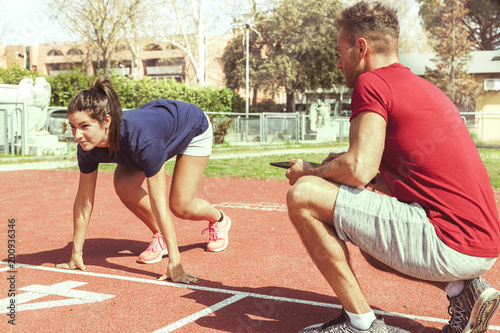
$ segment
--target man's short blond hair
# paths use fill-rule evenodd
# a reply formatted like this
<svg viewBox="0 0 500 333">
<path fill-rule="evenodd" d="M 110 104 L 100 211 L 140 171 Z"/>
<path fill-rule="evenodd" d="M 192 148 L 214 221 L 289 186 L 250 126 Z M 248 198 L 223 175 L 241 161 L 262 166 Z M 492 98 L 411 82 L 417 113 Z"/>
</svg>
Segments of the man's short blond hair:
<svg viewBox="0 0 500 333">
<path fill-rule="evenodd" d="M 399 23 L 396 10 L 379 2 L 363 1 L 345 9 L 337 15 L 335 22 L 338 28 L 345 32 L 349 42 L 353 45 L 360 38 L 364 38 L 370 43 L 372 48 L 375 53 L 383 54 L 398 53 L 399 27 Z"/>
</svg>

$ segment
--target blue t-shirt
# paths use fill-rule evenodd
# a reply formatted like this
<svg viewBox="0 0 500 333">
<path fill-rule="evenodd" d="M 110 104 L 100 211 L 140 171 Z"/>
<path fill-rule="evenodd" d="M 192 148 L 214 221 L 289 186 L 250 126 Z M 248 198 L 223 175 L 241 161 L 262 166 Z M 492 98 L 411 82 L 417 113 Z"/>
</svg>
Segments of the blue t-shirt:
<svg viewBox="0 0 500 333">
<path fill-rule="evenodd" d="M 119 150 L 115 158 L 109 158 L 109 149 L 96 147 L 89 151 L 84 151 L 79 144 L 77 153 L 79 168 L 82 173 L 90 173 L 96 170 L 100 163 L 116 163 L 133 170 L 144 171 L 146 177 L 150 177 L 156 174 L 167 160 L 184 150 L 195 136 L 200 135 L 208 129 L 208 121 L 203 111 L 195 105 L 175 100 L 159 99 L 145 104 L 138 109 L 123 112 L 120 133 Z"/>
</svg>

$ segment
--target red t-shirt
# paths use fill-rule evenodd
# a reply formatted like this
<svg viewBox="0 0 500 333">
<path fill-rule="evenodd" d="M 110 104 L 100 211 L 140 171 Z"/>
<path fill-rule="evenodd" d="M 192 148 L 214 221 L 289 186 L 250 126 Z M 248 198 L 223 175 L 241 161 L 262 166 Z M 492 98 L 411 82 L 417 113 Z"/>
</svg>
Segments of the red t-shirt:
<svg viewBox="0 0 500 333">
<path fill-rule="evenodd" d="M 386 67 L 365 72 L 358 77 L 352 96 L 352 119 L 361 112 L 370 111 L 381 115 L 387 122 L 385 148 L 379 169 L 392 195 L 402 202 L 416 202 L 424 208 L 439 237 L 445 244 L 458 251 L 472 256 L 497 257 L 500 252 L 500 223 L 493 193 L 487 173 L 472 139 L 456 107 L 441 90 L 426 80 L 415 75 L 407 68 L 398 63 Z"/>
</svg>

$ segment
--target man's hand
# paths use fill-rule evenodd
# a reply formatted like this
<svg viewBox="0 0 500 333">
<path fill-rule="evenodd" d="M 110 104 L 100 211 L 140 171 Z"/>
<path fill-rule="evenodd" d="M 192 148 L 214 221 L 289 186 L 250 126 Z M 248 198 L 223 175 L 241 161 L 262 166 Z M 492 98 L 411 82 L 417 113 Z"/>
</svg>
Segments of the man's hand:
<svg viewBox="0 0 500 333">
<path fill-rule="evenodd" d="M 180 263 L 175 265 L 169 262 L 168 268 L 167 269 L 167 273 L 158 278 L 158 280 L 165 280 L 169 278 L 174 282 L 179 283 L 191 284 L 192 283 L 198 283 L 199 279 L 195 276 L 192 274 L 188 273 L 184 271 L 182 266 Z"/>
<path fill-rule="evenodd" d="M 307 174 L 309 170 L 313 169 L 310 163 L 301 159 L 293 159 L 288 163 L 290 163 L 290 167 L 286 172 L 286 176 L 289 180 L 289 185 L 294 185 L 300 177 L 301 177 Z"/>
<path fill-rule="evenodd" d="M 75 269 L 79 269 L 83 271 L 88 271 L 83 262 L 83 257 L 81 254 L 77 254 L 73 253 L 71 259 L 69 263 L 65 263 L 57 264 L 54 266 L 59 269 L 67 269 L 71 270 Z"/>
<path fill-rule="evenodd" d="M 327 158 L 326 158 L 322 161 L 321 165 L 324 165 L 331 161 L 336 159 L 345 154 L 345 152 L 341 152 L 343 153 L 330 153 Z"/>
</svg>

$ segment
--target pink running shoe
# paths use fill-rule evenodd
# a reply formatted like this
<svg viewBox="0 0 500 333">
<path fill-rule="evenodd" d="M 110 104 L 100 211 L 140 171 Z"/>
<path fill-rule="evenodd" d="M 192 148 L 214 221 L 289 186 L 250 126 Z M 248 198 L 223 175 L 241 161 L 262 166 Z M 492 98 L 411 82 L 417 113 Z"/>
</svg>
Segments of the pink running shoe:
<svg viewBox="0 0 500 333">
<path fill-rule="evenodd" d="M 168 254 L 168 250 L 167 250 L 165 241 L 163 237 L 160 233 L 156 233 L 153 237 L 148 247 L 145 251 L 141 253 L 139 257 L 138 262 L 146 264 L 150 264 L 160 262 L 164 254 L 165 255 Z"/>
<path fill-rule="evenodd" d="M 208 230 L 209 234 L 209 241 L 207 245 L 207 251 L 212 252 L 219 252 L 225 250 L 228 245 L 228 232 L 230 228 L 231 224 L 231 219 L 222 212 L 221 213 L 224 217 L 221 222 L 209 223 L 209 227 L 202 231 L 202 234 L 205 234 Z"/>
</svg>

